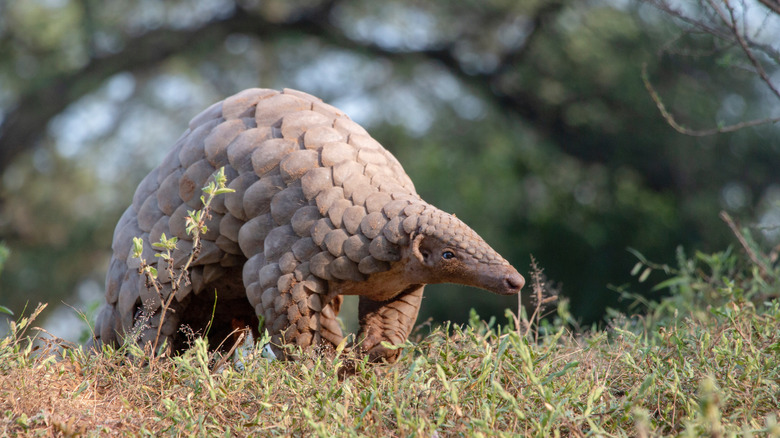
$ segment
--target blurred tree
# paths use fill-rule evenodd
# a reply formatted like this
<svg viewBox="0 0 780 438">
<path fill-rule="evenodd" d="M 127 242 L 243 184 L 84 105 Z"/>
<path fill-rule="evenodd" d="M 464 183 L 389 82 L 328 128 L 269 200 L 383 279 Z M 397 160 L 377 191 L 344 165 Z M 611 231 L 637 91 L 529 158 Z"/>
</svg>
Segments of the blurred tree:
<svg viewBox="0 0 780 438">
<path fill-rule="evenodd" d="M 728 229 L 716 218 L 719 208 L 754 219 L 757 207 L 780 195 L 772 175 L 780 162 L 778 130 L 769 125 L 724 136 L 695 139 L 676 134 L 659 114 L 642 81 L 642 64 L 648 63 L 648 75 L 675 115 L 683 105 L 697 121 L 716 114 L 777 110 L 750 78 L 732 82 L 733 72 L 698 67 L 690 78 L 670 68 L 674 61 L 652 57 L 678 30 L 660 11 L 639 2 L 595 0 L 384 1 L 251 0 L 165 1 L 30 0 L 0 3 L 0 234 L 12 251 L 0 284 L 0 302 L 16 310 L 27 300 L 53 301 L 79 290 L 98 290 L 107 264 L 111 230 L 139 180 L 156 165 L 194 115 L 209 104 L 247 87 L 297 88 L 319 96 L 347 112 L 399 158 L 425 199 L 463 218 L 523 272 L 531 252 L 571 299 L 574 312 L 586 321 L 598 320 L 606 305 L 617 305 L 617 296 L 606 285 L 625 283 L 635 260 L 625 249 L 631 246 L 657 261 L 670 259 L 677 244 L 714 250 L 729 242 Z M 464 321 L 473 306 L 485 317 L 515 306 L 514 299 L 489 296 L 464 287 L 436 286 L 427 293 L 422 315 Z M 726 83 L 730 89 L 704 88 L 711 83 Z"/>
</svg>

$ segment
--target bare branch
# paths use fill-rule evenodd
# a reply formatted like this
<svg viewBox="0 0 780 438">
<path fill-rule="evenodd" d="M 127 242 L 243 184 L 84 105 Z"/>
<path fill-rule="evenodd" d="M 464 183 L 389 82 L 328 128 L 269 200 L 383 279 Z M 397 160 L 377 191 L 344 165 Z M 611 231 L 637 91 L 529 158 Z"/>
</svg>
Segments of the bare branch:
<svg viewBox="0 0 780 438">
<path fill-rule="evenodd" d="M 780 117 L 760 119 L 752 120 L 731 125 L 721 126 L 717 128 L 702 130 L 697 130 L 688 128 L 679 124 L 671 113 L 666 108 L 662 100 L 650 81 L 647 71 L 647 62 L 642 65 L 642 79 L 649 94 L 659 110 L 662 116 L 671 127 L 682 134 L 693 136 L 707 136 L 722 133 L 734 132 L 741 129 L 780 122 Z"/>
<path fill-rule="evenodd" d="M 672 17 L 681 21 L 690 27 L 690 29 L 685 30 L 683 34 L 690 34 L 698 32 L 716 37 L 718 39 L 726 42 L 728 47 L 737 43 L 732 36 L 731 26 L 726 26 L 728 30 L 707 21 L 689 16 L 685 14 L 680 10 L 673 7 L 665 0 L 643 0 Z M 745 35 L 743 35 L 744 40 L 748 46 L 763 53 L 775 62 L 780 62 L 780 53 L 770 45 L 751 40 Z M 780 2 L 772 0 L 758 0 L 768 6 L 774 4 L 774 8 L 780 9 Z M 705 9 L 703 12 L 709 18 L 716 18 L 710 14 Z M 662 49 L 662 53 L 670 50 Z M 713 8 L 716 12 L 717 16 L 717 8 Z"/>
<path fill-rule="evenodd" d="M 756 70 L 756 72 L 778 98 L 780 98 L 780 91 L 774 86 L 762 65 L 755 56 L 744 36 L 742 31 L 738 30 L 734 9 L 727 1 L 723 1 L 729 13 L 728 17 L 714 2 L 714 0 L 709 0 L 712 7 L 722 19 L 724 24 L 729 28 L 745 54 L 748 58 Z M 744 29 L 745 34 L 748 31 Z"/>
<path fill-rule="evenodd" d="M 701 20 L 690 17 L 679 10 L 673 7 L 665 0 L 644 0 L 670 16 L 680 20 L 695 29 L 703 33 L 709 34 L 725 40 L 729 40 L 728 33 L 723 31 L 720 29 Z"/>
<path fill-rule="evenodd" d="M 692 17 L 673 7 L 665 0 L 644 0 L 660 10 L 690 26 L 684 33 L 691 33 L 694 29 L 710 35 L 718 40 L 726 42 L 727 46 L 716 50 L 729 49 L 737 45 L 750 62 L 740 67 L 744 68 L 752 74 L 756 74 L 766 84 L 776 97 L 780 98 L 780 91 L 772 82 L 764 67 L 756 55 L 758 51 L 776 62 L 780 56 L 774 48 L 750 40 L 747 34 L 747 24 L 743 13 L 741 28 L 734 8 L 728 0 L 708 0 L 702 3 L 704 18 Z M 673 116 L 666 108 L 661 98 L 649 79 L 646 63 L 642 68 L 642 79 L 649 94 L 667 123 L 680 133 L 692 136 L 703 136 L 731 132 L 750 127 L 780 122 L 780 117 L 756 119 L 710 129 L 699 130 L 686 127 L 678 123 Z M 673 41 L 661 48 L 661 52 L 677 53 L 688 56 L 700 56 L 700 53 L 690 53 L 685 51 L 673 52 L 670 48 Z M 780 11 L 780 3 L 776 0 L 758 0 L 774 11 L 776 6 Z M 747 8 L 743 3 L 743 9 Z M 721 5 L 725 5 L 725 10 Z"/>
<path fill-rule="evenodd" d="M 729 227 L 735 235 L 745 251 L 753 262 L 755 264 L 760 268 L 762 274 L 762 278 L 767 278 L 771 275 L 771 271 L 770 267 L 766 265 L 751 247 L 743 235 L 738 226 L 728 213 L 721 210 L 720 217 Z"/>
<path fill-rule="evenodd" d="M 774 0 L 757 0 L 761 3 L 775 13 L 779 15 L 780 15 L 780 1 Z"/>
</svg>

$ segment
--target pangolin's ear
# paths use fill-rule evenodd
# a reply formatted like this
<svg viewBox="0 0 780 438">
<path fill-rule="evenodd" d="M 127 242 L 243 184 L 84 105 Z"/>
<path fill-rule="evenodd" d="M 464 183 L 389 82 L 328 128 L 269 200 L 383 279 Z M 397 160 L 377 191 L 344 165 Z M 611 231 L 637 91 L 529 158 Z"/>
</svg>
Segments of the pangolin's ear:
<svg viewBox="0 0 780 438">
<path fill-rule="evenodd" d="M 421 244 L 425 236 L 422 234 L 418 234 L 413 237 L 411 244 L 412 253 L 419 262 L 420 264 L 424 265 L 428 265 L 430 260 L 430 256 L 425 254 L 421 250 Z"/>
</svg>

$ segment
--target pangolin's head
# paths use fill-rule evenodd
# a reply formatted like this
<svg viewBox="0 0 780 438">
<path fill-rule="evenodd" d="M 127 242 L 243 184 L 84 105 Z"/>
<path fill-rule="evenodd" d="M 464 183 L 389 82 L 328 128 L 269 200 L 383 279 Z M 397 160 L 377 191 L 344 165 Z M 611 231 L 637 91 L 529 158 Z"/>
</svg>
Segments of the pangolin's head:
<svg viewBox="0 0 780 438">
<path fill-rule="evenodd" d="M 519 293 L 525 283 L 523 276 L 492 248 L 473 230 L 454 216 L 433 207 L 428 207 L 418 217 L 418 227 L 410 240 L 408 269 L 410 275 L 419 279 L 421 283 L 454 283 L 478 287 L 502 295 L 511 295 Z"/>
</svg>

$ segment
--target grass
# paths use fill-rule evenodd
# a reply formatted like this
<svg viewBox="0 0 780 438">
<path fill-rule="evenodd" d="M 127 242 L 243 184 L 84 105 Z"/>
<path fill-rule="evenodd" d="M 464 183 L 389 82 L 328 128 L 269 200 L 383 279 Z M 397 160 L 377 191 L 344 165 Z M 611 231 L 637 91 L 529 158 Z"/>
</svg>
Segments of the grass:
<svg viewBox="0 0 780 438">
<path fill-rule="evenodd" d="M 230 363 L 217 372 L 210 367 L 216 360 L 202 340 L 182 355 L 165 360 L 143 361 L 144 352 L 132 345 L 94 355 L 53 342 L 36 352 L 28 336 L 37 311 L 13 324 L 10 334 L 0 342 L 0 435 L 180 435 L 427 436 L 780 436 L 779 411 L 780 397 L 780 306 L 776 293 L 776 278 L 765 278 L 752 262 L 728 252 L 685 259 L 681 253 L 679 267 L 642 265 L 668 272 L 673 294 L 647 307 L 642 317 L 614 314 L 607 329 L 573 333 L 565 322 L 569 319 L 565 301 L 558 306 L 558 315 L 534 326 L 532 333 L 519 333 L 510 313 L 506 326 L 480 321 L 476 314 L 466 327 L 449 326 L 417 331 L 394 366 L 374 366 L 358 363 L 357 374 L 340 382 L 335 363 L 317 357 L 307 362 L 270 362 L 255 354 L 246 359 L 243 373 Z M 44 354 L 56 347 L 58 355 Z"/>
</svg>

